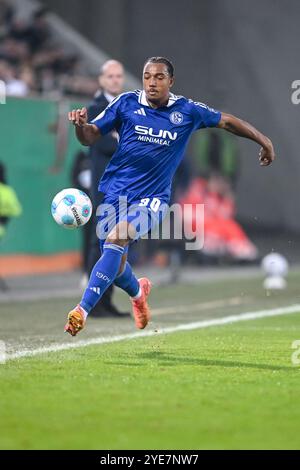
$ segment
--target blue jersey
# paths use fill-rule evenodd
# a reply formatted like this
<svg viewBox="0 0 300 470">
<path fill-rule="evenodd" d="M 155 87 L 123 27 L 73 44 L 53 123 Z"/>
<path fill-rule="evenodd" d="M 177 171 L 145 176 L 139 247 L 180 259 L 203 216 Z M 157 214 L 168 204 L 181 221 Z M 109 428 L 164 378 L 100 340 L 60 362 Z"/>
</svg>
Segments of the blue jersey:
<svg viewBox="0 0 300 470">
<path fill-rule="evenodd" d="M 155 109 L 150 107 L 146 99 L 145 92 L 138 90 L 122 94 L 113 100 L 101 114 L 91 121 L 99 128 L 102 136 L 115 128 L 119 135 L 119 145 L 108 165 L 100 182 L 99 189 L 111 199 L 126 196 L 129 202 L 151 197 L 156 197 L 161 200 L 168 202 L 170 197 L 172 178 L 182 158 L 191 133 L 198 129 L 217 126 L 221 117 L 221 113 L 203 104 L 181 96 L 170 95 L 168 105 Z"/>
</svg>

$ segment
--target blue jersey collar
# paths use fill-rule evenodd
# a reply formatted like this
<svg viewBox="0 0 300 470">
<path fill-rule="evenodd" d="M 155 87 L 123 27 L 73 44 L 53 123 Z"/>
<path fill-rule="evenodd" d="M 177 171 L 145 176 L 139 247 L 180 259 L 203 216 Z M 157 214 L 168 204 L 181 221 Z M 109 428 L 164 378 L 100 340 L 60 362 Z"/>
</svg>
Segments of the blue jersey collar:
<svg viewBox="0 0 300 470">
<path fill-rule="evenodd" d="M 150 107 L 146 98 L 146 94 L 144 90 L 141 90 L 140 95 L 139 93 L 139 98 L 138 100 L 141 105 Z M 178 99 L 179 97 L 175 95 L 172 93 L 170 93 L 169 96 L 169 100 L 167 105 L 165 106 L 169 107 L 173 105 Z"/>
</svg>

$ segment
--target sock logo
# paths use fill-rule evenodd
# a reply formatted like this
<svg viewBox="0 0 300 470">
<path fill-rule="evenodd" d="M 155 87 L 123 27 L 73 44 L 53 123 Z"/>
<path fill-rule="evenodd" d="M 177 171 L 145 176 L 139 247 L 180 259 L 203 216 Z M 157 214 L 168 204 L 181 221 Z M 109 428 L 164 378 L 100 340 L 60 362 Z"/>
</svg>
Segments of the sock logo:
<svg viewBox="0 0 300 470">
<path fill-rule="evenodd" d="M 110 282 L 110 280 L 108 276 L 100 272 L 96 272 L 96 276 L 100 279 L 104 280 L 102 281 Z"/>
<path fill-rule="evenodd" d="M 90 287 L 90 291 L 91 290 L 97 294 L 98 295 L 100 295 L 101 292 L 99 287 Z"/>
</svg>

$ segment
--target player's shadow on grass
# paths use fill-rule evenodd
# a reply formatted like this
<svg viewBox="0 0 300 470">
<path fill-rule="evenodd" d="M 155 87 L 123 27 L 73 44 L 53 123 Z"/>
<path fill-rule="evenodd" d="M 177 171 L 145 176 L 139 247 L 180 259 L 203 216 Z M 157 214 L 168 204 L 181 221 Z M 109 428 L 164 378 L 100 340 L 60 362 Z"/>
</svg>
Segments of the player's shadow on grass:
<svg viewBox="0 0 300 470">
<path fill-rule="evenodd" d="M 291 366 L 285 366 L 273 365 L 258 363 L 251 363 L 238 361 L 213 359 L 191 358 L 184 356 L 177 356 L 159 351 L 153 351 L 149 352 L 138 354 L 132 358 L 132 362 L 128 361 L 124 362 L 107 361 L 112 365 L 141 366 L 145 365 L 144 361 L 149 360 L 157 362 L 159 366 L 166 367 L 181 365 L 212 366 L 218 367 L 239 368 L 250 368 L 264 370 L 272 370 L 289 371 L 294 368 Z M 144 360 L 141 362 L 137 362 L 137 358 Z"/>
</svg>

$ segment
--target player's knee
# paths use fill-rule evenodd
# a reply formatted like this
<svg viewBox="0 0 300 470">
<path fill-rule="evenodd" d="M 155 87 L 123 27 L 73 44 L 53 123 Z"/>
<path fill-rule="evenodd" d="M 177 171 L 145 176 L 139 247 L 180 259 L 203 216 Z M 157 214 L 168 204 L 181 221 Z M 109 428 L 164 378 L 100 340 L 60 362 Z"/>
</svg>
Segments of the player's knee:
<svg viewBox="0 0 300 470">
<path fill-rule="evenodd" d="M 122 247 L 126 247 L 129 244 L 130 240 L 129 230 L 129 226 L 128 222 L 124 221 L 117 224 L 109 234 L 106 240 L 106 243 L 112 243 L 118 245 Z"/>
</svg>

